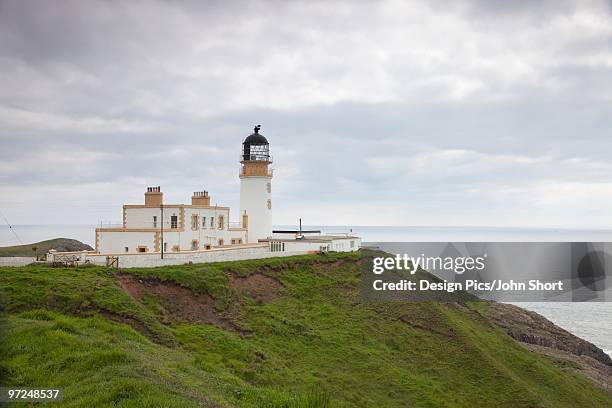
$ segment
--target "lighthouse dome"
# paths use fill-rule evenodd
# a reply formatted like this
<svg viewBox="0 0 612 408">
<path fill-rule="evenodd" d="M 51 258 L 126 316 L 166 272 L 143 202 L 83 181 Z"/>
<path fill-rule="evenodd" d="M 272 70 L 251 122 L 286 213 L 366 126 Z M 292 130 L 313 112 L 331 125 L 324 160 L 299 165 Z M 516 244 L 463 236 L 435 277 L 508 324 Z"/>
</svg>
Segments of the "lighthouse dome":
<svg viewBox="0 0 612 408">
<path fill-rule="evenodd" d="M 254 133 L 250 134 L 243 142 L 243 148 L 241 160 L 244 161 L 257 161 L 272 162 L 269 150 L 269 142 L 264 136 L 259 133 L 260 125 L 254 127 Z"/>
<path fill-rule="evenodd" d="M 250 134 L 244 141 L 243 144 L 256 145 L 265 145 L 269 144 L 269 143 L 265 137 L 259 133 L 260 126 L 259 125 L 254 127 L 254 133 Z"/>
</svg>

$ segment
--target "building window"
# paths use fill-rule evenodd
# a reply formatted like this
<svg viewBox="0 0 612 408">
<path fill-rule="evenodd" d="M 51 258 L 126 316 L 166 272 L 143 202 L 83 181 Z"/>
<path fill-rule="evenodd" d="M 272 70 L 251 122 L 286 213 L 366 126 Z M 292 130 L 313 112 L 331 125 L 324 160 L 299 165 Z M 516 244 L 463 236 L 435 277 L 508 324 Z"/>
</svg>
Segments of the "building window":
<svg viewBox="0 0 612 408">
<path fill-rule="evenodd" d="M 171 227 L 172 229 L 176 229 L 178 224 L 178 217 L 176 215 L 172 215 L 171 218 Z"/>
<path fill-rule="evenodd" d="M 175 252 L 179 252 L 180 250 L 180 249 L 179 245 L 174 245 L 172 248 L 173 251 Z"/>
<path fill-rule="evenodd" d="M 128 247 L 124 247 L 124 250 L 127 254 L 129 252 L 129 248 Z"/>
<path fill-rule="evenodd" d="M 168 243 L 166 242 L 164 242 L 163 248 L 165 253 L 166 252 L 168 251 Z"/>
<path fill-rule="evenodd" d="M 240 238 L 234 238 L 236 239 L 232 239 L 231 241 L 233 245 L 240 244 L 242 243 L 242 239 Z"/>
<path fill-rule="evenodd" d="M 153 216 L 153 228 L 157 228 L 157 216 Z"/>
<path fill-rule="evenodd" d="M 194 251 L 198 250 L 199 248 L 199 244 L 198 240 L 192 240 L 191 245 L 191 250 Z"/>
<path fill-rule="evenodd" d="M 137 248 L 137 252 L 139 253 L 143 253 L 147 252 L 147 248 L 144 246 L 138 246 Z"/>
<path fill-rule="evenodd" d="M 267 206 L 270 211 L 271 209 L 271 205 L 272 207 L 271 200 L 272 199 L 268 199 L 267 202 Z"/>
<path fill-rule="evenodd" d="M 271 242 L 270 247 L 271 252 L 281 252 L 285 251 L 285 246 L 284 242 Z"/>
<path fill-rule="evenodd" d="M 210 217 L 210 228 L 214 228 L 215 224 L 214 221 L 215 221 L 214 217 Z"/>
<path fill-rule="evenodd" d="M 221 246 L 225 245 L 224 244 L 224 240 L 223 239 L 219 239 L 218 241 L 218 245 Z"/>
<path fill-rule="evenodd" d="M 210 250 L 211 249 L 211 245 L 210 244 L 206 244 L 205 247 L 206 250 Z"/>
<path fill-rule="evenodd" d="M 197 214 L 193 214 L 191 217 L 191 228 L 192 230 L 196 230 L 199 229 L 199 219 Z"/>
<path fill-rule="evenodd" d="M 271 183 L 267 183 L 267 192 L 270 193 L 271 193 Z"/>
<path fill-rule="evenodd" d="M 355 243 L 352 239 L 350 242 L 350 248 L 354 248 L 355 247 Z"/>
<path fill-rule="evenodd" d="M 224 229 L 224 217 L 222 214 L 220 217 L 219 215 L 218 222 L 218 229 Z"/>
<path fill-rule="evenodd" d="M 204 215 L 202 218 L 202 228 L 205 229 L 207 228 L 206 223 L 206 218 Z"/>
</svg>

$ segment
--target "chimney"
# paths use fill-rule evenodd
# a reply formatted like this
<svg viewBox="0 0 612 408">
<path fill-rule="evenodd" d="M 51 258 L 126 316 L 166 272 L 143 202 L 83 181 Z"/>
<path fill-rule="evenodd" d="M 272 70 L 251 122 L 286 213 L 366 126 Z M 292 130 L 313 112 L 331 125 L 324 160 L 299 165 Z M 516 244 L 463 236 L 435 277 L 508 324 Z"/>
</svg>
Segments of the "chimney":
<svg viewBox="0 0 612 408">
<path fill-rule="evenodd" d="M 192 205 L 197 206 L 210 206 L 210 197 L 208 193 L 208 191 L 197 191 L 199 192 L 194 192 L 192 196 Z"/>
<path fill-rule="evenodd" d="M 160 185 L 156 187 L 147 187 L 147 191 L 145 193 L 145 207 L 161 207 L 163 200 L 163 194 L 161 191 Z"/>
</svg>

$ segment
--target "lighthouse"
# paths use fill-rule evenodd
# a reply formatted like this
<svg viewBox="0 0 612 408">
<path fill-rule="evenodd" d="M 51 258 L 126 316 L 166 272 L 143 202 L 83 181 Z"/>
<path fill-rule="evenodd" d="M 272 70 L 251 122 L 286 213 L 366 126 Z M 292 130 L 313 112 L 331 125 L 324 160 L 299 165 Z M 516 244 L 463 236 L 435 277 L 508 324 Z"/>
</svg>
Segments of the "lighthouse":
<svg viewBox="0 0 612 408">
<path fill-rule="evenodd" d="M 100 227 L 95 230 L 95 252 L 48 252 L 47 262 L 66 262 L 69 256 L 74 261 L 108 266 L 110 261 L 119 267 L 148 267 L 165 265 L 263 258 L 270 256 L 285 256 L 318 252 L 350 252 L 360 250 L 361 239 L 351 233 L 321 235 L 320 231 L 306 231 L 301 228 L 301 219 L 299 230 L 272 230 L 272 213 L 271 184 L 273 173 L 270 167 L 272 160 L 268 141 L 261 133 L 259 124 L 243 142 L 240 158 L 240 225 L 230 223 L 230 207 L 211 205 L 211 198 L 207 190 L 194 191 L 190 204 L 165 204 L 160 186 L 146 188 L 143 204 L 123 204 L 123 224 L 119 227 Z"/>
<path fill-rule="evenodd" d="M 242 219 L 242 225 L 248 229 L 248 243 L 254 243 L 261 239 L 268 239 L 272 234 L 272 206 L 271 193 L 272 169 L 268 168 L 272 161 L 269 149 L 269 142 L 260 132 L 260 125 L 256 125 L 253 132 L 244 141 L 242 145 L 241 166 L 239 174 L 240 182 L 240 211 Z"/>
</svg>

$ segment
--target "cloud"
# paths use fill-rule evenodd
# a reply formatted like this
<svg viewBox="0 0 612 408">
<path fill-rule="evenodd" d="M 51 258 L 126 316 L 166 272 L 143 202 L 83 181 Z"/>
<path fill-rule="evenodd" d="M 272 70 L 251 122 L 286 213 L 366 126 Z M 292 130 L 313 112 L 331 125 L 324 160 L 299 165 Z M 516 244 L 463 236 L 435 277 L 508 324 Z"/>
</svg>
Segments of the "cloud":
<svg viewBox="0 0 612 408">
<path fill-rule="evenodd" d="M 58 131 L 85 134 L 110 132 L 111 133 L 134 133 L 157 132 L 164 131 L 164 125 L 161 123 L 147 123 L 140 121 L 136 121 L 112 118 L 107 119 L 99 117 L 80 117 L 74 118 L 70 116 L 28 111 L 28 110 L 0 107 L 0 122 L 5 125 L 5 130 L 11 132 L 27 131 L 30 132 L 56 132 Z"/>
<path fill-rule="evenodd" d="M 237 164 L 240 144 L 255 123 L 261 123 L 275 155 L 274 206 L 276 223 L 285 224 L 304 214 L 311 224 L 434 224 L 599 226 L 611 221 L 604 210 L 610 169 L 612 88 L 612 16 L 608 2 L 507 2 L 503 1 L 401 2 L 207 2 L 201 3 L 149 1 L 133 3 L 64 1 L 50 7 L 44 2 L 0 2 L 0 206 L 13 223 L 49 223 L 32 191 L 41 191 L 57 208 L 68 196 L 72 203 L 84 204 L 54 218 L 55 223 L 91 223 L 116 217 L 123 202 L 139 200 L 146 184 L 161 185 L 170 200 L 185 201 L 193 190 L 207 188 L 220 203 L 238 206 Z"/>
</svg>

